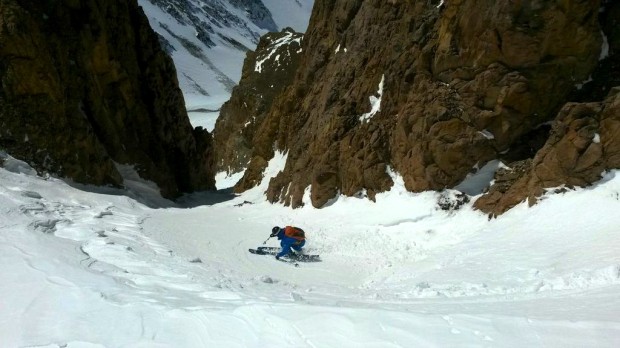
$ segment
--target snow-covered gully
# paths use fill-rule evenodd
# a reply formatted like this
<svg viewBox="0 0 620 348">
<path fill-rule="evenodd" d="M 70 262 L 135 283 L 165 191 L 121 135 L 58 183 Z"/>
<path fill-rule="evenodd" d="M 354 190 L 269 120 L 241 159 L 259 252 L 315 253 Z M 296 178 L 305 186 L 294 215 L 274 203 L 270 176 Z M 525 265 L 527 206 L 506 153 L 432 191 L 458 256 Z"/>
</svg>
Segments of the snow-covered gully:
<svg viewBox="0 0 620 348">
<path fill-rule="evenodd" d="M 620 218 L 616 213 L 620 205 L 620 177 L 611 171 L 596 187 L 549 195 L 533 208 L 522 205 L 493 221 L 468 207 L 450 213 L 437 208 L 438 193 L 411 194 L 404 191 L 398 177 L 392 191 L 378 196 L 376 204 L 363 199 L 341 197 L 326 209 L 303 208 L 294 210 L 265 202 L 261 186 L 238 197 L 224 191 L 187 196 L 183 205 L 159 200 L 136 188 L 127 196 L 115 191 L 71 186 L 56 179 L 38 177 L 11 158 L 0 172 L 0 241 L 1 275 L 0 347 L 425 347 L 434 346 L 567 347 L 612 347 L 620 344 L 620 253 Z M 267 256 L 252 255 L 246 250 L 263 244 L 273 225 L 301 225 L 308 234 L 308 250 L 321 254 L 322 262 L 302 264 L 296 268 Z M 277 173 L 278 163 L 273 163 L 267 173 Z"/>
</svg>

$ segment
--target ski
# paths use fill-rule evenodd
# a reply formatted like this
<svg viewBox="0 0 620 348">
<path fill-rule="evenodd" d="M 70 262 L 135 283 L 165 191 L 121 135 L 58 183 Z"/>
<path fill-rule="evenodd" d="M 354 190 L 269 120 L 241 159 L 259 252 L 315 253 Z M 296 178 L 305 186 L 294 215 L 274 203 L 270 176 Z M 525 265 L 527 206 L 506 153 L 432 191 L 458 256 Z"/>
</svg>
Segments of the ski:
<svg viewBox="0 0 620 348">
<path fill-rule="evenodd" d="M 282 248 L 276 247 L 257 247 L 256 250 L 258 250 L 262 252 L 268 252 L 266 253 L 275 252 L 277 253 Z"/>
<path fill-rule="evenodd" d="M 305 255 L 307 254 L 297 255 L 291 253 L 288 257 L 284 257 L 280 259 L 280 261 L 289 262 L 320 262 L 320 255 Z M 248 252 L 259 255 L 270 255 L 274 256 L 278 254 L 281 248 L 271 247 L 259 247 L 256 249 L 249 249 Z"/>
</svg>

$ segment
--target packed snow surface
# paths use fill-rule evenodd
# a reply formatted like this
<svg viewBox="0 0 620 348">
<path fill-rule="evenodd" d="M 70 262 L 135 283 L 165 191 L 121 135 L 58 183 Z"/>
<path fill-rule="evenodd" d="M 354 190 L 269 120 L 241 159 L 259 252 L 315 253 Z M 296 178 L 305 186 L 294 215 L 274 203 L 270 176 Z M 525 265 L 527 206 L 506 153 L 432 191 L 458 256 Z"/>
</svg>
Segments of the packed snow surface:
<svg viewBox="0 0 620 348">
<path fill-rule="evenodd" d="M 268 180 L 282 169 L 286 154 L 278 154 L 267 169 L 262 185 L 241 195 L 232 195 L 229 190 L 191 195 L 176 204 L 157 197 L 151 184 L 140 181 L 130 167 L 122 167 L 128 190 L 85 187 L 50 178 L 37 177 L 30 167 L 0 152 L 5 169 L 0 168 L 0 279 L 0 347 L 377 347 L 620 347 L 620 194 L 620 172 L 610 172 L 594 187 L 546 195 L 534 208 L 523 204 L 496 219 L 490 219 L 466 205 L 455 212 L 437 208 L 438 197 L 452 192 L 411 194 L 404 190 L 402 179 L 393 173 L 395 184 L 390 192 L 377 195 L 376 204 L 362 198 L 340 198 L 321 211 L 308 206 L 294 210 L 265 201 L 264 193 Z M 246 250 L 262 245 L 274 225 L 290 225 L 304 228 L 308 236 L 307 253 L 320 254 L 323 262 L 295 265 L 277 261 L 272 257 L 249 254 Z M 228 187 L 236 178 L 218 177 L 218 187 Z M 278 241 L 270 239 L 265 245 L 276 246 Z"/>
</svg>

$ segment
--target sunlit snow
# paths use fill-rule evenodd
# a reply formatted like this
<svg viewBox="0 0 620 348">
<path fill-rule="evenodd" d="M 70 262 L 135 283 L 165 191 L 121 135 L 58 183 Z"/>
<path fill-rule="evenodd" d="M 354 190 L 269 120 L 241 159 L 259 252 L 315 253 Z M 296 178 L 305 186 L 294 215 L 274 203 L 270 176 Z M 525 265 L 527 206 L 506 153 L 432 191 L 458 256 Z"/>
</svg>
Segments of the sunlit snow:
<svg viewBox="0 0 620 348">
<path fill-rule="evenodd" d="M 384 83 L 385 75 L 382 75 L 381 81 L 380 81 L 376 95 L 371 95 L 369 98 L 371 109 L 369 112 L 364 114 L 359 117 L 360 122 L 365 123 L 369 122 L 369 120 L 373 118 L 378 111 L 379 113 L 381 106 L 381 102 L 383 94 Z"/>
<path fill-rule="evenodd" d="M 436 206 L 440 192 L 411 193 L 404 190 L 404 180 L 394 171 L 389 172 L 396 184 L 389 192 L 377 194 L 375 204 L 364 198 L 340 197 L 322 211 L 308 205 L 296 210 L 264 201 L 268 181 L 283 169 L 287 156 L 278 152 L 271 162 L 259 187 L 239 196 L 224 188 L 235 179 L 218 176 L 218 192 L 192 194 L 176 203 L 150 196 L 151 184 L 141 185 L 129 167 L 122 167 L 131 191 L 72 185 L 53 178 L 37 177 L 27 165 L 0 152 L 4 168 L 0 168 L 0 241 L 1 275 L 0 347 L 297 347 L 467 347 L 478 346 L 525 347 L 617 347 L 620 339 L 620 228 L 620 171 L 608 172 L 595 186 L 556 194 L 550 192 L 530 209 L 525 202 L 495 220 L 471 209 L 471 203 L 456 211 L 443 211 Z M 321 254 L 322 262 L 301 264 L 297 267 L 246 251 L 263 244 L 274 225 L 302 226 L 308 234 L 307 252 Z M 266 245 L 277 246 L 272 238 Z"/>
</svg>

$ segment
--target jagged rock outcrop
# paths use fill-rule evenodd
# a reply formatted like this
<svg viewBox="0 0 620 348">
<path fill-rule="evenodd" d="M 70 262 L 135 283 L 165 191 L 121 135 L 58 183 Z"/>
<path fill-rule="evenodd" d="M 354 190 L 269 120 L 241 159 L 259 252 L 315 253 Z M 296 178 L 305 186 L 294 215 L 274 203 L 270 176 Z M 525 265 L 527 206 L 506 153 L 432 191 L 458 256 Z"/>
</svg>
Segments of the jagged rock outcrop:
<svg viewBox="0 0 620 348">
<path fill-rule="evenodd" d="M 600 179 L 603 171 L 620 167 L 618 156 L 620 152 L 619 130 L 620 114 L 618 90 L 620 83 L 620 2 L 604 1 L 599 14 L 604 40 L 597 67 L 585 82 L 578 84 L 576 90 L 568 99 L 576 102 L 566 104 L 553 122 L 553 129 L 544 146 L 532 159 L 508 164 L 511 168 L 499 170 L 496 175 L 494 184 L 486 195 L 476 201 L 475 206 L 493 216 L 499 215 L 522 201 L 527 200 L 531 206 L 548 189 L 564 186 L 570 188 L 589 185 Z"/>
<path fill-rule="evenodd" d="M 620 87 L 611 90 L 610 96 L 603 102 L 581 103 L 570 103 L 565 105 L 556 119 L 547 143 L 536 155 L 533 160 L 522 163 L 515 163 L 512 168 L 500 170 L 496 176 L 496 182 L 487 194 L 477 200 L 474 206 L 492 215 L 498 215 L 526 199 L 531 206 L 547 189 L 565 186 L 569 188 L 588 186 L 601 178 L 602 173 L 606 170 L 620 168 Z"/>
<path fill-rule="evenodd" d="M 241 81 L 233 90 L 231 98 L 222 107 L 213 133 L 216 158 L 216 170 L 231 173 L 239 172 L 247 167 L 251 158 L 254 144 L 254 135 L 270 109 L 274 99 L 283 89 L 291 84 L 296 70 L 299 64 L 303 34 L 294 32 L 290 27 L 278 33 L 269 33 L 262 37 L 255 51 L 249 51 L 244 62 Z M 269 144 L 258 144 L 259 147 L 271 146 L 270 141 Z"/>
<path fill-rule="evenodd" d="M 0 0 L 0 77 L 2 84 L 0 91 L 0 146 L 15 157 L 25 160 L 37 169 L 69 177 L 80 183 L 122 185 L 122 180 L 113 162 L 134 165 L 141 177 L 157 183 L 164 197 L 174 197 L 183 192 L 214 187 L 210 134 L 203 129 L 193 129 L 187 116 L 172 61 L 160 48 L 157 35 L 152 31 L 145 16 L 135 0 L 66 0 L 60 1 Z"/>
<path fill-rule="evenodd" d="M 254 136 L 254 156 L 249 169 L 235 189 L 241 191 L 255 184 L 274 149 L 289 151 L 285 170 L 270 181 L 268 199 L 299 207 L 306 188 L 311 185 L 312 204 L 318 208 L 336 194 L 354 195 L 365 189 L 371 199 L 376 193 L 390 189 L 392 181 L 386 169 L 392 167 L 403 176 L 407 190 L 416 191 L 452 187 L 463 179 L 473 167 L 502 156 L 521 161 L 527 152 L 520 144 L 543 143 L 529 139 L 540 125 L 553 119 L 577 83 L 586 80 L 595 68 L 600 57 L 603 40 L 598 19 L 600 1 L 575 0 L 562 2 L 527 1 L 451 0 L 438 7 L 439 1 L 356 0 L 344 2 L 318 0 L 315 4 L 309 27 L 304 40 L 302 57 L 293 84 L 276 98 L 270 111 Z"/>
<path fill-rule="evenodd" d="M 605 0 L 599 12 L 599 19 L 604 37 L 598 64 L 594 72 L 589 76 L 587 80 L 577 84 L 577 88 L 569 98 L 570 101 L 577 102 L 583 102 L 602 101 L 609 93 L 612 88 L 616 86 L 620 86 L 620 2 L 611 0 Z"/>
</svg>

